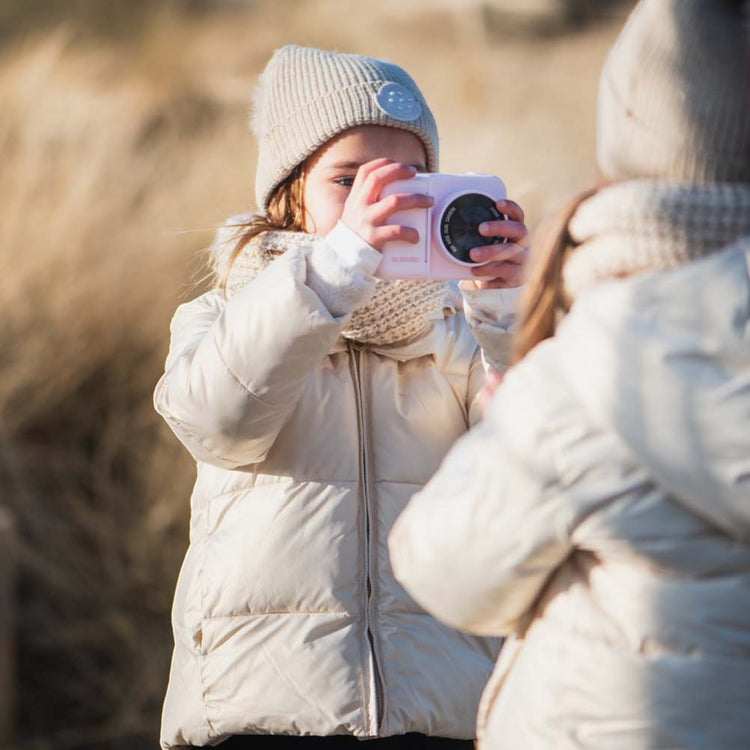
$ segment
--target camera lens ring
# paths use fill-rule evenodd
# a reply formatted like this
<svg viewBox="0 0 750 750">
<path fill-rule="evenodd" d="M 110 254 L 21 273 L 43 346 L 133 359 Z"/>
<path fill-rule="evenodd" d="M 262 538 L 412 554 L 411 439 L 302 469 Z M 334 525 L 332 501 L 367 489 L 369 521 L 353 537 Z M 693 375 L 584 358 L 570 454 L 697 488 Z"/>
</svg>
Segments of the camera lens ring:
<svg viewBox="0 0 750 750">
<path fill-rule="evenodd" d="M 469 192 L 451 197 L 441 214 L 438 227 L 441 244 L 453 261 L 466 265 L 481 265 L 471 259 L 470 250 L 478 246 L 506 243 L 508 239 L 500 237 L 485 237 L 479 234 L 478 229 L 479 224 L 488 221 L 503 220 L 508 218 L 497 209 L 494 199 L 482 193 Z"/>
</svg>

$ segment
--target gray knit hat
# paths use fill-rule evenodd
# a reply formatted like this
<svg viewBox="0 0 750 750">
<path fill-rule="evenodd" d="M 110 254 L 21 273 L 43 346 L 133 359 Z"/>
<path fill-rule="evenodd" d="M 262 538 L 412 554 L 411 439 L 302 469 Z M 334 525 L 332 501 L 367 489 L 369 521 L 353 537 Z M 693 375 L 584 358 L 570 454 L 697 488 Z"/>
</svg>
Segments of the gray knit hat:
<svg viewBox="0 0 750 750">
<path fill-rule="evenodd" d="M 750 2 L 746 0 L 640 0 L 611 51 L 603 69 L 600 84 L 598 110 L 597 159 L 604 176 L 612 180 L 653 177 L 697 183 L 718 182 L 750 182 Z"/>
<path fill-rule="evenodd" d="M 288 44 L 276 51 L 262 73 L 254 95 L 251 127 L 258 141 L 259 152 L 255 187 L 258 206 L 265 208 L 276 186 L 298 165 L 325 143 L 346 129 L 367 124 L 391 126 L 413 132 L 424 142 L 429 172 L 438 170 L 438 135 L 435 120 L 421 92 L 411 77 L 398 65 L 365 56 L 332 52 Z"/>
</svg>

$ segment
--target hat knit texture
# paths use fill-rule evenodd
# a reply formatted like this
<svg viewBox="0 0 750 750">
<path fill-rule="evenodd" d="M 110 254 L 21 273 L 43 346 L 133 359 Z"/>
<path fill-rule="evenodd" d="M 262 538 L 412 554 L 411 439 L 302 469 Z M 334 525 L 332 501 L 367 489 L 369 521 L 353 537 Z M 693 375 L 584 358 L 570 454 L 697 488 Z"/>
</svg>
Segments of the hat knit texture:
<svg viewBox="0 0 750 750">
<path fill-rule="evenodd" d="M 633 11 L 607 59 L 601 75 L 598 106 L 597 158 L 604 177 L 613 180 L 653 177 L 695 183 L 722 182 L 750 182 L 750 2 L 746 0 L 641 0 Z"/>
<path fill-rule="evenodd" d="M 297 166 L 324 144 L 347 129 L 363 125 L 384 125 L 407 130 L 420 138 L 425 147 L 428 171 L 438 171 L 438 134 L 435 120 L 420 90 L 409 74 L 397 65 L 366 56 L 327 51 L 288 44 L 276 51 L 262 73 L 254 94 L 250 123 L 258 142 L 258 161 L 255 187 L 258 206 L 265 209 L 275 188 Z"/>
</svg>

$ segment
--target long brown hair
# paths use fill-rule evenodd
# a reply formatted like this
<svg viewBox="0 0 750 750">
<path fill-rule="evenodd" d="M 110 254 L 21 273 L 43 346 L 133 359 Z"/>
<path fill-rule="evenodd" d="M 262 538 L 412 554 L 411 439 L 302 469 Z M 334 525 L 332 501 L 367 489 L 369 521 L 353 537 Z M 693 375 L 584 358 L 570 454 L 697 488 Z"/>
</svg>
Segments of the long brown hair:
<svg viewBox="0 0 750 750">
<path fill-rule="evenodd" d="M 245 222 L 235 225 L 237 230 L 237 238 L 228 262 L 218 277 L 219 288 L 226 294 L 226 286 L 233 264 L 246 245 L 257 236 L 267 231 L 304 231 L 305 219 L 303 193 L 305 176 L 304 163 L 296 166 L 292 171 L 275 189 L 264 212 L 254 214 Z"/>
<path fill-rule="evenodd" d="M 529 266 L 520 304 L 519 324 L 514 339 L 512 358 L 514 364 L 519 361 L 535 346 L 542 341 L 553 336 L 560 318 L 570 310 L 571 301 L 565 293 L 562 272 L 567 255 L 575 244 L 568 231 L 568 225 L 575 212 L 582 202 L 598 191 L 599 187 L 594 187 L 580 193 L 568 201 L 540 225 L 533 238 Z"/>
</svg>

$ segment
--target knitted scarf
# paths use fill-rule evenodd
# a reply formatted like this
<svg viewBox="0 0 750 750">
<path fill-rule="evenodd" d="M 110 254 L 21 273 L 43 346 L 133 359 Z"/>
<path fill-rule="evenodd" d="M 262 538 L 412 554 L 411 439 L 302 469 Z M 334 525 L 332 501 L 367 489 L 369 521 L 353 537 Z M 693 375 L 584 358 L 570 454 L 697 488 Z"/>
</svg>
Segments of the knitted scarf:
<svg viewBox="0 0 750 750">
<path fill-rule="evenodd" d="M 343 337 L 357 342 L 381 345 L 393 344 L 410 338 L 422 332 L 431 320 L 443 317 L 445 307 L 455 307 L 457 303 L 456 294 L 447 283 L 440 281 L 416 281 L 375 279 L 375 293 L 368 301 L 356 308 L 350 316 L 342 333 Z M 302 232 L 268 231 L 253 238 L 242 250 L 233 263 L 227 281 L 227 295 L 231 296 L 252 280 L 283 252 L 295 248 L 306 250 L 322 238 Z M 221 268 L 223 260 L 220 253 L 229 255 L 233 243 L 224 241 L 224 250 L 215 250 L 217 267 Z"/>
<path fill-rule="evenodd" d="M 655 181 L 643 179 L 619 183 L 600 190 L 581 204 L 568 225 L 569 234 L 576 244 L 565 263 L 563 274 L 566 293 L 572 299 L 600 279 L 628 276 L 642 272 L 666 270 L 717 252 L 741 237 L 750 234 L 750 183 L 729 183 L 698 185 Z"/>
</svg>

